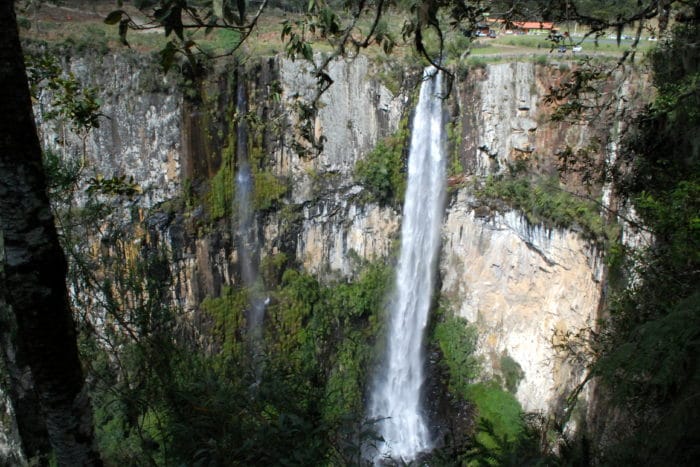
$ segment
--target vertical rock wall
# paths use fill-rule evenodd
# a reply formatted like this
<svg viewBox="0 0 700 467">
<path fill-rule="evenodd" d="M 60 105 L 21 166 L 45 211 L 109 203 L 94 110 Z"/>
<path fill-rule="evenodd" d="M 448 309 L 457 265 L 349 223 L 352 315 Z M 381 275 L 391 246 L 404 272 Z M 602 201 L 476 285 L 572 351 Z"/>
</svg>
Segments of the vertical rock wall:
<svg viewBox="0 0 700 467">
<path fill-rule="evenodd" d="M 479 349 L 486 378 L 490 375 L 505 379 L 507 369 L 502 367 L 506 358 L 523 370 L 514 394 L 526 411 L 561 413 L 567 396 L 586 377 L 585 368 L 571 361 L 558 345 L 566 334 L 595 326 L 602 297 L 604 274 L 600 252 L 574 230 L 548 229 L 541 225 L 531 225 L 523 214 L 503 206 L 494 212 L 474 198 L 474 190 L 468 186 L 455 189 L 445 215 L 441 264 L 442 296 L 458 314 L 477 327 L 479 334 Z M 547 66 L 520 62 L 496 64 L 473 70 L 457 85 L 452 122 L 462 128 L 456 148 L 471 181 L 477 185 L 489 177 L 520 170 L 519 166 L 527 166 L 530 171 L 545 177 L 557 176 L 558 156 L 568 147 L 572 152 L 594 146 L 593 160 L 604 161 L 615 144 L 618 132 L 589 125 L 584 121 L 555 122 L 550 118 L 555 108 L 544 101 L 546 93 L 562 84 L 571 65 L 567 63 Z M 605 93 L 631 95 L 625 76 L 614 76 L 607 85 Z M 574 175 L 569 181 L 568 190 L 586 194 Z"/>
<path fill-rule="evenodd" d="M 21 448 L 19 434 L 13 408 L 10 402 L 9 396 L 3 392 L 2 387 L 0 387 L 0 464 L 11 466 L 22 466 L 27 464 Z"/>
<path fill-rule="evenodd" d="M 313 123 L 316 138 L 321 140 L 322 149 L 318 154 L 300 155 L 297 151 L 286 149 L 278 159 L 277 172 L 284 174 L 292 180 L 291 202 L 302 206 L 295 255 L 308 271 L 315 273 L 331 273 L 342 276 L 352 276 L 356 264 L 353 258 L 372 259 L 388 256 L 392 241 L 398 231 L 398 214 L 391 208 L 361 202 L 359 195 L 361 188 L 353 181 L 353 170 L 356 162 L 375 147 L 378 141 L 396 131 L 407 101 L 405 95 L 394 96 L 376 80 L 371 79 L 371 66 L 364 56 L 351 61 L 338 60 L 331 63 L 329 74 L 334 83 L 321 97 Z M 286 108 L 293 110 L 298 99 L 312 99 L 316 91 L 315 82 L 307 64 L 302 61 L 281 60 L 280 73 Z M 265 229 L 265 237 L 268 242 L 282 229 L 280 216 L 272 215 Z M 298 124 L 298 113 L 294 113 L 291 124 Z"/>
<path fill-rule="evenodd" d="M 72 59 L 64 66 L 75 75 L 83 85 L 97 88 L 100 104 L 100 127 L 90 131 L 85 139 L 71 131 L 70 123 L 45 122 L 47 112 L 51 110 L 48 96 L 44 96 L 35 107 L 35 115 L 38 121 L 43 145 L 61 153 L 63 157 L 79 161 L 85 157 L 83 173 L 88 177 L 101 175 L 107 178 L 124 175 L 132 178 L 144 191 L 139 203 L 145 208 L 179 195 L 181 186 L 181 166 L 184 155 L 182 151 L 182 97 L 172 77 L 166 78 L 154 62 L 143 55 L 114 53 L 105 56 L 89 55 Z"/>
<path fill-rule="evenodd" d="M 601 270 L 597 252 L 574 232 L 529 225 L 517 211 L 483 212 L 467 187 L 455 190 L 445 214 L 440 272 L 442 279 L 441 292 L 459 314 L 480 328 L 480 348 L 487 374 L 499 375 L 502 357 L 508 356 L 521 366 L 524 376 L 515 394 L 526 410 L 557 411 L 567 392 L 583 378 L 582 369 L 571 366 L 552 344 L 555 334 L 594 324 L 600 298 Z M 315 81 L 302 61 L 270 60 L 256 86 L 265 87 L 279 80 L 281 128 L 280 140 L 266 146 L 272 172 L 290 181 L 290 191 L 280 207 L 258 216 L 256 225 L 263 257 L 282 251 L 292 254 L 306 269 L 324 278 L 353 276 L 359 259 L 388 257 L 400 226 L 400 214 L 392 209 L 362 202 L 362 188 L 353 181 L 353 166 L 381 139 L 396 131 L 403 113 L 409 112 L 407 94 L 394 96 L 371 75 L 372 66 L 365 58 L 333 62 L 329 73 L 335 84 L 324 94 L 311 120 L 313 135 L 320 146 L 306 154 L 299 151 L 300 102 L 313 96 Z M 103 90 L 103 125 L 86 140 L 91 168 L 107 176 L 127 174 L 146 189 L 140 205 L 147 208 L 179 195 L 184 181 L 203 167 L 198 173 L 215 174 L 223 160 L 220 153 L 203 162 L 194 129 L 208 120 L 192 114 L 207 110 L 183 104 L 183 97 L 167 82 L 155 80 L 140 61 L 124 61 L 115 56 L 101 60 L 79 59 L 71 63 L 71 69 Z M 550 110 L 543 103 L 544 92 L 561 77 L 561 69 L 522 62 L 496 64 L 472 70 L 454 86 L 452 120 L 460 129 L 452 143 L 467 175 L 477 180 L 503 172 L 522 159 L 544 173 L 552 173 L 558 150 L 567 145 L 575 148 L 586 144 L 589 129 L 584 125 L 556 124 L 547 121 Z M 176 283 L 175 298 L 185 311 L 194 313 L 205 296 L 218 296 L 222 285 L 237 283 L 237 256 L 228 219 L 209 230 L 197 225 L 203 214 L 195 208 L 191 213 L 176 212 L 153 218 L 151 227 L 172 250 Z M 61 136 L 57 129 L 41 128 L 45 142 Z M 221 104 L 210 120 L 230 118 Z M 78 151 L 83 143 L 73 138 L 72 150 Z M 206 150 L 217 151 L 215 143 Z"/>
<path fill-rule="evenodd" d="M 566 146 L 578 148 L 586 145 L 591 130 L 584 122 L 573 124 L 552 122 L 549 118 L 553 109 L 543 101 L 550 87 L 557 87 L 568 65 L 550 66 L 535 65 L 531 62 L 496 63 L 482 68 L 472 68 L 463 81 L 457 83 L 454 104 L 459 108 L 453 122 L 458 123 L 461 130 L 458 141 L 454 141 L 467 173 L 481 177 L 503 173 L 519 161 L 526 161 L 543 173 L 552 171 L 555 167 L 557 154 Z"/>
<path fill-rule="evenodd" d="M 448 208 L 443 229 L 442 274 L 442 296 L 466 319 L 479 329 L 479 353 L 483 358 L 486 375 L 502 376 L 501 361 L 506 356 L 514 360 L 523 371 L 523 378 L 517 386 L 516 397 L 526 411 L 552 412 L 561 409 L 565 398 L 584 377 L 584 369 L 572 366 L 556 347 L 558 336 L 587 327 L 594 327 L 600 298 L 602 270 L 596 250 L 574 232 L 530 225 L 520 213 L 513 210 L 480 218 L 471 204 L 466 191 L 461 190 Z"/>
</svg>

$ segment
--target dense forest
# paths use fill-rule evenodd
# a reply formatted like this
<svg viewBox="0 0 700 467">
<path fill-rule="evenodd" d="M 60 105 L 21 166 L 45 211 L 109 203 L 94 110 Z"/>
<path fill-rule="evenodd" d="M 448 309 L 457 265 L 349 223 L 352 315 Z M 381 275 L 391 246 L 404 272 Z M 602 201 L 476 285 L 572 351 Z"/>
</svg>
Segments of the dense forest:
<svg viewBox="0 0 700 467">
<path fill-rule="evenodd" d="M 337 59 L 363 53 L 403 70 L 386 88 L 420 82 L 415 70 L 431 64 L 446 75 L 446 101 L 464 75 L 483 73 L 484 65 L 463 61 L 479 46 L 472 32 L 492 18 L 576 24 L 586 35 L 568 41 L 601 40 L 612 34 L 618 46 L 628 33 L 630 47 L 608 60 L 579 59 L 563 85 L 546 93 L 554 120 L 621 130 L 615 159 L 602 164 L 585 151 L 562 152 L 549 178 L 536 178 L 526 161 L 495 174 L 473 189 L 474 196 L 525 213 L 530 223 L 554 229 L 571 225 L 599 251 L 604 264 L 603 295 L 594 324 L 556 338 L 556 349 L 584 369 L 585 376 L 556 414 L 524 413 L 514 394 L 523 375 L 520 365 L 506 354 L 499 356 L 497 376 L 483 371 L 477 329 L 457 313 L 455 304 L 434 296 L 425 341 L 429 379 L 424 391 L 440 441 L 417 459 L 381 459 L 376 465 L 692 465 L 700 458 L 700 362 L 700 131 L 700 2 L 662 0 L 610 2 L 592 0 L 528 1 L 402 0 L 216 1 L 176 0 L 117 2 L 100 17 L 114 33 L 116 53 L 147 54 L 160 65 L 154 87 L 164 94 L 181 92 L 189 109 L 204 109 L 206 80 L 216 67 L 230 66 L 232 81 L 217 83 L 216 105 L 223 109 L 205 146 L 221 148 L 216 170 L 205 157 L 198 162 L 207 176 L 188 178 L 178 196 L 144 209 L 136 203 L 143 190 L 130 176 L 85 176 L 87 136 L 101 125 L 111 125 L 100 111 L 100 90 L 84 84 L 82 76 L 65 71 L 61 55 L 99 48 L 92 35 L 85 47 L 37 41 L 26 32 L 46 2 L 0 2 L 0 338 L 3 350 L 0 385 L 12 408 L 0 421 L 16 427 L 22 451 L 6 461 L 20 465 L 373 465 L 366 452 L 383 440 L 366 408 L 370 383 L 385 344 L 387 301 L 394 285 L 398 240 L 389 255 L 369 261 L 352 251 L 353 274 L 343 277 L 308 271 L 291 248 L 261 253 L 251 232 L 257 216 L 279 215 L 281 226 L 298 224 L 304 206 L 290 203 L 290 182 L 269 168 L 270 149 L 283 131 L 291 131 L 300 159 L 317 157 L 325 145 L 312 124 L 333 81 L 327 69 Z M 178 270 L 160 225 L 182 217 L 184 236 L 199 237 L 220 229 L 239 237 L 236 277 L 202 300 L 190 316 L 175 293 L 185 280 Z M 246 64 L 257 52 L 253 34 L 268 14 L 284 18 L 275 33 L 281 55 L 307 62 L 315 89 L 296 110 L 301 117 L 292 129 L 278 129 L 280 89 L 260 86 Z M 406 187 L 411 112 L 404 113 L 394 134 L 382 140 L 352 168 L 360 202 L 400 211 Z M 645 67 L 654 91 L 643 106 L 600 98 L 615 71 L 627 67 Z M 82 144 L 82 154 L 67 159 L 68 138 L 56 137 L 51 148 L 40 137 L 57 120 Z M 249 212 L 233 207 L 242 167 L 250 172 Z M 468 168 L 458 156 L 448 166 L 449 183 L 467 189 Z M 135 34 L 151 27 L 162 41 L 143 53 Z M 306 169 L 319 192 L 330 191 L 338 179 Z M 576 418 L 576 399 L 585 391 L 592 393 L 591 416 Z M 43 98 L 51 100 L 37 128 L 34 114 Z M 641 57 L 641 36 L 659 38 Z M 573 193 L 560 188 L 568 178 L 581 185 Z M 246 96 L 265 112 L 245 112 Z M 255 325 L 254 310 L 264 309 L 264 324 Z M 610 187 L 611 204 L 602 202 L 602 187 Z M 58 3 L 88 9 L 78 0 Z M 206 42 L 221 32 L 221 43 Z"/>
</svg>

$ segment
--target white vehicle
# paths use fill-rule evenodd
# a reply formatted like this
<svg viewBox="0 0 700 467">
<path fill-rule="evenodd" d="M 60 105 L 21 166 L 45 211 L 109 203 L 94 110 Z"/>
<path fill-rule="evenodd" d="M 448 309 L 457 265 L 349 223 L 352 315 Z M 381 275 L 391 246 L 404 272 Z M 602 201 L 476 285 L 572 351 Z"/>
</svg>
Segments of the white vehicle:
<svg viewBox="0 0 700 467">
<path fill-rule="evenodd" d="M 572 48 L 572 52 L 577 53 L 575 52 L 580 52 L 582 51 L 582 47 L 581 45 L 577 45 Z"/>
</svg>

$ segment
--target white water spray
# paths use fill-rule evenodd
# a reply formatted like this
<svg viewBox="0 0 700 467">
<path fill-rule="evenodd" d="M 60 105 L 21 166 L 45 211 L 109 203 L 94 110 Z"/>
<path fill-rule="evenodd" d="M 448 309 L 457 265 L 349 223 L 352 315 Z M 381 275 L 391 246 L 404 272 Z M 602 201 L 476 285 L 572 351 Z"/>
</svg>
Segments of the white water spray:
<svg viewBox="0 0 700 467">
<path fill-rule="evenodd" d="M 238 118 L 237 127 L 236 151 L 238 166 L 235 182 L 237 223 L 236 234 L 239 244 L 239 261 L 243 283 L 250 289 L 250 308 L 247 313 L 248 337 L 254 358 L 261 352 L 262 328 L 265 311 L 265 300 L 256 288 L 256 283 L 258 279 L 258 272 L 254 259 L 257 252 L 257 243 L 253 229 L 253 217 L 252 202 L 253 182 L 252 173 L 248 157 L 248 130 L 245 118 L 247 110 L 247 102 L 245 84 L 239 75 L 237 86 L 237 99 L 236 106 Z"/>
<path fill-rule="evenodd" d="M 408 182 L 404 205 L 401 238 L 401 250 L 395 286 L 390 304 L 390 314 L 387 337 L 387 352 L 384 363 L 375 376 L 369 403 L 368 417 L 379 420 L 375 426 L 384 441 L 368 454 L 377 465 L 388 459 L 407 462 L 432 449 L 432 442 L 421 401 L 424 378 L 424 336 L 431 300 L 440 241 L 440 232 L 445 194 L 444 125 L 442 103 L 442 78 L 433 67 L 425 71 L 418 104 L 414 118 L 409 157 Z"/>
</svg>

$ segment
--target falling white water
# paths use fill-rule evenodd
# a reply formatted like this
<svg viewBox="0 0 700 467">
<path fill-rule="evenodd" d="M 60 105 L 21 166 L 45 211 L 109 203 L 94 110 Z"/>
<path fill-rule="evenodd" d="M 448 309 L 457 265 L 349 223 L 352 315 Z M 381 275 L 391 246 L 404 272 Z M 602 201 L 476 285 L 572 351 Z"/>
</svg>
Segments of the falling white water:
<svg viewBox="0 0 700 467">
<path fill-rule="evenodd" d="M 258 278 L 257 268 L 253 260 L 257 249 L 257 244 L 252 227 L 253 213 L 251 202 L 251 196 L 253 188 L 253 182 L 251 169 L 248 159 L 248 140 L 247 127 L 244 116 L 247 111 L 247 104 L 245 82 L 239 77 L 237 88 L 237 100 L 236 107 L 238 115 L 236 149 L 238 168 L 235 180 L 236 186 L 236 194 L 235 201 L 236 205 L 237 221 L 236 235 L 239 242 L 239 253 L 242 281 L 250 289 L 250 308 L 247 315 L 249 340 L 254 356 L 260 352 L 260 345 L 265 308 L 265 301 L 255 286 Z"/>
<path fill-rule="evenodd" d="M 424 377 L 424 335 L 430 307 L 440 240 L 440 232 L 445 194 L 444 126 L 442 103 L 442 79 L 433 67 L 425 71 L 418 104 L 414 118 L 409 157 L 408 181 L 403 212 L 400 255 L 396 280 L 390 307 L 385 361 L 375 377 L 368 409 L 369 418 L 379 420 L 375 426 L 384 441 L 368 454 L 377 465 L 388 459 L 406 462 L 431 449 L 432 442 L 421 400 Z"/>
</svg>

